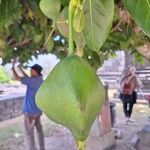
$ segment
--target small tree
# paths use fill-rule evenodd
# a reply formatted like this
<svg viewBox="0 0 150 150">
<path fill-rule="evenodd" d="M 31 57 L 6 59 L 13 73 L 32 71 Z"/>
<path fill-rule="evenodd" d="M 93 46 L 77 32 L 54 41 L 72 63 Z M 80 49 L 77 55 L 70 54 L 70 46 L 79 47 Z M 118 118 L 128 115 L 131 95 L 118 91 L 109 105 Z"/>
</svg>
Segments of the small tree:
<svg viewBox="0 0 150 150">
<path fill-rule="evenodd" d="M 0 83 L 6 83 L 10 81 L 10 78 L 6 73 L 3 67 L 1 65 L 0 67 Z"/>
</svg>

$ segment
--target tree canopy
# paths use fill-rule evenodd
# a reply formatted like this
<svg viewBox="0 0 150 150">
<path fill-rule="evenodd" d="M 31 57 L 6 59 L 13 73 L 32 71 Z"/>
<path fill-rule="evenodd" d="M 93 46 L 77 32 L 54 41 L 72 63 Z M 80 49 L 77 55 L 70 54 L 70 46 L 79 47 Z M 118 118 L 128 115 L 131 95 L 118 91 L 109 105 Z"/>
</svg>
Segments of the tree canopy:
<svg viewBox="0 0 150 150">
<path fill-rule="evenodd" d="M 75 15 L 73 16 L 74 38 L 73 38 L 75 45 L 77 55 L 82 55 L 92 66 L 96 68 L 100 66 L 105 59 L 116 50 L 124 50 L 134 54 L 139 57 L 143 50 L 137 51 L 137 48 L 149 43 L 150 29 L 150 1 L 134 0 L 135 1 L 127 0 L 115 0 L 115 4 L 112 0 L 78 0 L 78 3 L 75 9 Z M 35 55 L 52 52 L 60 58 L 64 58 L 68 53 L 68 14 L 67 10 L 70 0 L 1 0 L 0 3 L 0 55 L 3 59 L 3 63 L 10 62 L 11 59 L 18 56 L 21 62 L 27 61 L 31 55 Z M 133 21 L 131 18 L 128 12 L 131 14 Z M 126 7 L 128 11 L 126 11 Z"/>
</svg>

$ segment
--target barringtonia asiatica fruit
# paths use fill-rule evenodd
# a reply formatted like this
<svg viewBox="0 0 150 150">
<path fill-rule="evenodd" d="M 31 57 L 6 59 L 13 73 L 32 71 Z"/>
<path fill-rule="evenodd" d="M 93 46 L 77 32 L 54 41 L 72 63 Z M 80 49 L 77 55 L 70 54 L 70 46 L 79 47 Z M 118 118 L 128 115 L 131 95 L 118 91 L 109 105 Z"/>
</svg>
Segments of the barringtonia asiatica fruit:
<svg viewBox="0 0 150 150">
<path fill-rule="evenodd" d="M 69 128 L 76 139 L 82 141 L 86 139 L 89 134 L 90 129 L 96 117 L 99 112 L 104 99 L 105 99 L 105 91 L 103 86 L 101 82 L 96 74 L 91 67 L 86 61 L 81 58 L 77 56 L 70 56 L 59 62 L 51 72 L 47 78 L 41 86 L 36 96 L 36 102 L 38 107 L 47 115 L 49 119 L 66 127 Z"/>
</svg>

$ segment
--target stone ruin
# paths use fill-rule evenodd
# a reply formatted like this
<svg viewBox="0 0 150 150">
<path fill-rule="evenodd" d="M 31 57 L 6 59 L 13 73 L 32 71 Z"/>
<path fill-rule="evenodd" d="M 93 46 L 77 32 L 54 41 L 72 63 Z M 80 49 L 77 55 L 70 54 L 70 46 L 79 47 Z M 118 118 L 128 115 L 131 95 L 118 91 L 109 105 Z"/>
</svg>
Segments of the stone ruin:
<svg viewBox="0 0 150 150">
<path fill-rule="evenodd" d="M 116 53 L 116 57 L 110 59 L 104 62 L 103 66 L 98 69 L 97 72 L 98 75 L 104 83 L 109 85 L 109 88 L 114 88 L 119 89 L 119 82 L 122 75 L 122 73 L 127 66 L 131 65 L 136 67 L 136 74 L 138 78 L 141 82 L 142 83 L 141 90 L 138 94 L 138 98 L 141 99 L 145 99 L 149 94 L 150 96 L 150 62 L 147 60 L 146 59 L 144 64 L 137 64 L 134 60 L 133 56 L 123 52 L 124 51 L 117 51 Z M 117 94 L 113 97 L 118 98 L 118 94 Z"/>
</svg>

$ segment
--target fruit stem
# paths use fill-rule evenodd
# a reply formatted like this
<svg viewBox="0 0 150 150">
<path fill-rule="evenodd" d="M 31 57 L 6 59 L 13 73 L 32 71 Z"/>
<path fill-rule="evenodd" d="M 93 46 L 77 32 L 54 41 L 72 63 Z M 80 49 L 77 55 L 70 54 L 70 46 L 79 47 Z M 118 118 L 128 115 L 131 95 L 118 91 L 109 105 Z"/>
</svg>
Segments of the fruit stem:
<svg viewBox="0 0 150 150">
<path fill-rule="evenodd" d="M 77 148 L 77 150 L 85 150 L 85 141 L 82 141 L 76 140 Z"/>
</svg>

